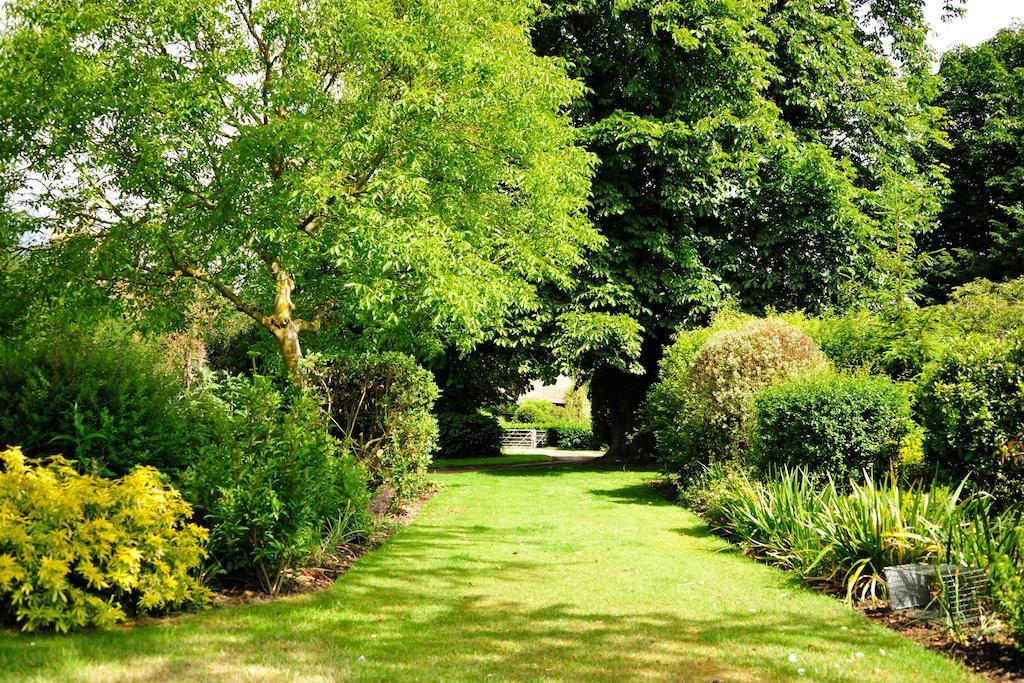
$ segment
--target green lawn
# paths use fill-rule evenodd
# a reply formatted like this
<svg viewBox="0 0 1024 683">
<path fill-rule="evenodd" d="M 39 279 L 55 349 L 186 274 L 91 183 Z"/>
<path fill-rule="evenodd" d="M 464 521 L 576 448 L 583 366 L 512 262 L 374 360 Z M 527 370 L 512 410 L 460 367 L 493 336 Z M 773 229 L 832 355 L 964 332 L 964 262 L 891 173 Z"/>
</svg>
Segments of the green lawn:
<svg viewBox="0 0 1024 683">
<path fill-rule="evenodd" d="M 432 468 L 446 468 L 492 466 L 503 466 L 543 462 L 550 460 L 548 455 L 534 453 L 512 453 L 494 457 L 458 458 L 438 458 L 433 461 Z"/>
<path fill-rule="evenodd" d="M 830 598 L 804 589 L 784 573 L 746 559 L 712 535 L 691 513 L 660 500 L 645 483 L 650 473 L 552 467 L 437 475 L 447 488 L 428 504 L 414 524 L 398 533 L 385 547 L 365 557 L 328 592 L 182 617 L 145 627 L 69 636 L 9 635 L 0 638 L 0 675 L 13 680 L 437 680 L 736 680 L 798 680 L 844 680 L 965 681 L 969 676 L 955 664 L 874 624 Z"/>
</svg>

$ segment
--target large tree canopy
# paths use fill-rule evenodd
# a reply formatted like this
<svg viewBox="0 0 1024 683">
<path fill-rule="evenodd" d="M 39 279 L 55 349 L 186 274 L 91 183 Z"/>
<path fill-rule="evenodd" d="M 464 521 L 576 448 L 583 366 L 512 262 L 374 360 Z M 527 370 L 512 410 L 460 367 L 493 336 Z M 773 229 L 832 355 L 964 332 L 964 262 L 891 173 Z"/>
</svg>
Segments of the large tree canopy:
<svg viewBox="0 0 1024 683">
<path fill-rule="evenodd" d="M 557 60 L 534 55 L 528 30 L 537 7 L 525 0 L 15 0 L 6 4 L 0 53 L 0 191 L 4 193 L 0 244 L 31 253 L 53 281 L 99 282 L 116 293 L 172 309 L 201 282 L 277 337 L 289 368 L 300 358 L 299 334 L 331 321 L 339 329 L 386 337 L 390 346 L 467 348 L 536 304 L 538 286 L 569 286 L 569 273 L 600 240 L 586 218 L 591 159 L 578 145 L 565 107 L 581 90 Z"/>
<path fill-rule="evenodd" d="M 943 55 L 940 71 L 942 87 L 938 103 L 948 112 L 950 145 L 941 156 L 948 169 L 951 191 L 940 215 L 939 227 L 924 242 L 924 249 L 939 251 L 939 257 L 928 278 L 928 294 L 942 300 L 953 287 L 978 277 L 1000 281 L 1024 275 L 1024 28 L 1000 31 L 993 39 L 974 48 L 962 47 Z"/>
<path fill-rule="evenodd" d="M 752 311 L 768 307 L 821 309 L 906 282 L 907 237 L 928 227 L 937 205 L 933 169 L 917 162 L 936 141 L 938 111 L 927 104 L 931 89 L 921 0 L 744 0 L 708 3 L 691 0 L 583 0 L 550 3 L 533 36 L 539 52 L 567 58 L 590 91 L 573 112 L 600 164 L 595 181 L 593 217 L 608 240 L 608 247 L 579 273 L 589 285 L 573 303 L 583 309 L 629 314 L 643 326 L 645 377 L 631 376 L 607 365 L 597 366 L 592 384 L 595 411 L 614 428 L 606 436 L 614 449 L 623 444 L 633 413 L 656 369 L 661 347 L 679 325 L 697 321 L 729 298 Z"/>
</svg>

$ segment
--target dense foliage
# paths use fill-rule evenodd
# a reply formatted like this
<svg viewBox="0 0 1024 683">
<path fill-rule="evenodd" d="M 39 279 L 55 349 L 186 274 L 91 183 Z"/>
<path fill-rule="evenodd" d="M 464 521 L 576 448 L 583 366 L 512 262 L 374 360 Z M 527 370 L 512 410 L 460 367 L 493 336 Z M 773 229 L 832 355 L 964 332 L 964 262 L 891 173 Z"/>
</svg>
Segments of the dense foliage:
<svg viewBox="0 0 1024 683">
<path fill-rule="evenodd" d="M 567 58 L 590 91 L 572 110 L 589 146 L 602 160 L 595 178 L 592 217 L 608 240 L 608 247 L 590 259 L 578 275 L 587 286 L 569 303 L 581 309 L 631 315 L 645 335 L 640 360 L 647 374 L 635 375 L 604 365 L 596 366 L 592 383 L 595 419 L 615 452 L 624 447 L 636 408 L 655 379 L 662 348 L 679 325 L 699 323 L 731 295 L 747 310 L 760 313 L 767 307 L 819 309 L 862 297 L 900 302 L 910 287 L 915 235 L 933 224 L 940 183 L 928 152 L 938 138 L 938 111 L 928 103 L 934 86 L 930 73 L 922 0 L 863 0 L 855 3 L 738 1 L 713 3 L 654 0 L 586 0 L 550 3 L 533 37 L 540 52 Z"/>
<path fill-rule="evenodd" d="M 91 626 L 106 627 L 137 613 L 160 611 L 205 602 L 208 594 L 196 575 L 204 554 L 205 530 L 189 522 L 193 511 L 177 491 L 164 485 L 155 469 L 142 467 L 116 480 L 78 474 L 69 461 L 55 456 L 44 463 L 28 461 L 17 447 L 0 453 L 0 614 L 28 631 L 46 627 L 62 631 Z"/>
<path fill-rule="evenodd" d="M 180 378 L 169 365 L 165 356 L 155 344 L 135 337 L 121 325 L 110 322 L 99 325 L 62 326 L 29 338 L 0 344 L 0 444 L 20 444 L 31 457 L 60 452 L 91 470 L 108 475 L 123 475 L 139 464 L 150 465 L 168 473 L 186 468 L 202 441 L 211 417 L 201 404 L 186 397 Z"/>
<path fill-rule="evenodd" d="M 1016 512 L 996 514 L 985 499 L 961 499 L 960 491 L 936 486 L 909 489 L 893 477 L 880 484 L 871 479 L 852 482 L 852 491 L 844 492 L 831 483 L 822 486 L 819 480 L 798 469 L 763 482 L 735 474 L 719 483 L 716 496 L 709 504 L 705 514 L 714 526 L 737 540 L 750 553 L 798 572 L 810 580 L 844 588 L 848 596 L 864 598 L 884 594 L 884 567 L 919 562 L 950 562 L 992 567 L 1019 557 L 1024 541 Z"/>
<path fill-rule="evenodd" d="M 671 470 L 693 477 L 705 463 L 732 459 L 741 454 L 749 444 L 756 391 L 799 375 L 824 370 L 827 366 L 824 356 L 811 339 L 796 328 L 778 319 L 747 321 L 742 317 L 724 317 L 713 328 L 679 332 L 662 365 L 660 382 L 651 391 L 644 411 L 648 429 L 654 436 L 658 458 Z"/>
<path fill-rule="evenodd" d="M 908 391 L 887 378 L 861 375 L 819 374 L 812 376 L 795 378 L 757 393 L 755 397 L 755 426 L 750 461 L 763 471 L 799 467 L 808 472 L 831 476 L 841 489 L 851 479 L 859 479 L 866 470 L 877 477 L 899 466 L 907 458 L 919 463 L 921 458 L 920 438 L 911 421 L 910 397 Z"/>
<path fill-rule="evenodd" d="M 922 425 L 926 431 L 926 447 L 930 458 L 947 478 L 969 477 L 972 483 L 1006 501 L 1018 501 L 1024 493 L 1024 356 L 1024 340 L 1018 336 L 1006 342 L 972 336 L 962 339 L 938 361 L 929 367 L 921 378 L 917 408 Z"/>
<path fill-rule="evenodd" d="M 305 561 L 328 539 L 339 542 L 364 536 L 368 529 L 368 492 L 363 471 L 329 432 L 326 416 L 321 407 L 322 397 L 308 391 L 278 392 L 266 377 L 227 377 L 215 390 L 230 414 L 230 423 L 222 440 L 204 447 L 185 475 L 185 495 L 193 502 L 197 517 L 209 528 L 209 570 L 227 580 L 239 580 L 259 586 L 263 590 L 275 594 L 289 577 L 289 572 Z"/>
<path fill-rule="evenodd" d="M 512 421 L 519 423 L 546 423 L 564 420 L 565 414 L 562 409 L 549 401 L 538 399 L 527 399 L 518 404 L 512 415 Z"/>
<path fill-rule="evenodd" d="M 368 354 L 358 353 L 339 353 L 310 368 L 312 379 L 324 389 L 334 433 L 367 471 L 372 488 L 387 487 L 398 499 L 416 494 L 423 489 L 428 465 L 437 445 L 438 432 L 437 421 L 431 413 L 438 391 L 430 373 L 418 365 L 410 356 L 399 353 Z"/>
<path fill-rule="evenodd" d="M 599 449 L 601 445 L 598 440 L 591 425 L 580 423 L 560 423 L 546 426 L 546 445 L 554 447 L 571 450 L 592 450 Z"/>
<path fill-rule="evenodd" d="M 0 49 L 0 197 L 0 243 L 6 251 L 29 251 L 42 266 L 42 279 L 61 289 L 69 282 L 101 284 L 124 305 L 141 307 L 151 316 L 179 310 L 195 282 L 222 297 L 278 340 L 284 363 L 294 371 L 301 356 L 300 335 L 333 323 L 335 330 L 430 354 L 452 344 L 465 350 L 536 306 L 539 286 L 569 287 L 568 272 L 599 239 L 585 217 L 591 158 L 579 147 L 565 107 L 582 89 L 566 77 L 560 62 L 535 56 L 528 33 L 534 2 L 486 0 L 315 2 L 234 2 L 230 0 L 88 0 L 72 3 L 50 0 L 15 0 L 5 4 Z"/>
<path fill-rule="evenodd" d="M 944 203 L 937 229 L 927 236 L 922 245 L 926 250 L 941 250 L 941 257 L 926 271 L 929 295 L 942 300 L 951 287 L 979 277 L 1001 280 L 1024 275 L 1024 103 L 1024 26 L 1001 30 L 995 37 L 975 47 L 959 47 L 943 55 L 940 71 L 941 89 L 937 102 L 947 112 L 950 147 L 940 152 L 940 158 L 947 167 L 951 193 Z"/>
<path fill-rule="evenodd" d="M 479 413 L 453 413 L 447 412 L 438 414 L 439 437 L 438 442 L 439 458 L 457 458 L 496 457 L 501 455 L 501 427 L 496 417 Z"/>
</svg>

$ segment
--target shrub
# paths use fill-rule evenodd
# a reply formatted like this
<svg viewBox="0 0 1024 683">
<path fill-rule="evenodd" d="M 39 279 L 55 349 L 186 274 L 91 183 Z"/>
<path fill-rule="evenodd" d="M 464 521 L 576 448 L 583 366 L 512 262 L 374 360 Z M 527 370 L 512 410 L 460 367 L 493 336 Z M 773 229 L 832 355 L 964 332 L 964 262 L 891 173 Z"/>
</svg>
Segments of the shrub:
<svg viewBox="0 0 1024 683">
<path fill-rule="evenodd" d="M 389 488 L 398 500 L 418 493 L 426 484 L 427 470 L 438 439 L 437 419 L 430 413 L 439 392 L 431 374 L 416 364 L 412 357 L 398 353 L 377 354 L 339 354 L 328 359 L 312 372 L 325 391 L 336 434 L 367 470 L 372 488 Z"/>
<path fill-rule="evenodd" d="M 783 318 L 803 330 L 816 341 L 829 359 L 839 368 L 867 368 L 885 373 L 896 379 L 912 379 L 921 373 L 929 362 L 941 357 L 952 343 L 965 336 L 976 335 L 1004 340 L 1014 330 L 1024 327 L 1024 277 L 1005 283 L 995 283 L 985 280 L 978 280 L 953 290 L 949 303 L 907 310 L 900 320 L 890 320 L 865 310 L 858 310 L 839 315 L 831 314 L 816 318 L 798 314 L 786 314 Z"/>
<path fill-rule="evenodd" d="M 442 413 L 438 416 L 439 434 L 439 458 L 496 457 L 501 455 L 501 428 L 496 418 L 480 413 Z"/>
<path fill-rule="evenodd" d="M 578 450 L 594 450 L 600 447 L 590 424 L 566 423 L 546 426 L 547 445 L 563 449 Z"/>
<path fill-rule="evenodd" d="M 206 531 L 188 522 L 192 511 L 177 491 L 162 484 L 155 469 L 140 467 L 115 481 L 77 473 L 66 458 L 52 457 L 44 464 L 27 461 L 19 449 L 10 448 L 0 454 L 0 613 L 29 630 L 48 627 L 61 631 L 89 626 L 105 627 L 122 620 L 133 612 L 151 612 L 205 602 L 208 593 L 194 574 L 202 559 Z"/>
<path fill-rule="evenodd" d="M 827 367 L 826 359 L 811 339 L 794 327 L 777 319 L 742 321 L 738 327 L 719 319 L 712 328 L 679 334 L 662 364 L 660 379 L 650 393 L 644 411 L 647 427 L 655 437 L 658 455 L 668 467 L 689 477 L 698 474 L 701 466 L 713 461 L 730 459 L 743 451 L 749 439 L 749 425 L 753 411 L 753 396 L 757 390 L 805 373 L 820 371 Z"/>
<path fill-rule="evenodd" d="M 91 470 L 108 476 L 125 474 L 138 464 L 149 465 L 168 472 L 185 468 L 192 453 L 203 440 L 207 422 L 202 412 L 184 395 L 180 376 L 173 372 L 155 344 L 136 338 L 113 322 L 94 327 L 62 329 L 43 337 L 0 347 L 0 444 L 20 444 L 29 456 L 43 456 L 59 449 Z"/>
<path fill-rule="evenodd" d="M 888 367 L 882 358 L 892 342 L 893 326 L 878 315 L 867 310 L 859 309 L 842 314 L 825 314 L 819 317 L 812 317 L 799 313 L 786 314 L 781 317 L 811 337 L 837 369 L 869 369 L 886 371 Z"/>
<path fill-rule="evenodd" d="M 712 526 L 733 538 L 751 554 L 797 572 L 809 579 L 845 589 L 848 597 L 870 598 L 884 595 L 883 567 L 908 563 L 949 561 L 951 530 L 963 527 L 971 507 L 960 502 L 959 491 L 933 485 L 927 488 L 903 488 L 894 475 L 879 485 L 872 479 L 851 482 L 851 490 L 846 494 L 831 482 L 822 486 L 820 480 L 801 470 L 791 470 L 763 482 L 738 474 L 720 481 L 720 490 L 705 514 Z"/>
<path fill-rule="evenodd" d="M 779 385 L 759 391 L 755 398 L 756 424 L 751 455 L 753 463 L 765 472 L 774 468 L 801 466 L 811 472 L 831 474 L 838 483 L 852 477 L 857 478 L 865 468 L 881 474 L 900 462 L 901 451 L 913 435 L 909 392 L 887 378 L 864 375 L 819 374 L 791 379 Z"/>
<path fill-rule="evenodd" d="M 969 477 L 972 484 L 985 489 L 1005 500 L 1017 500 L 1024 492 L 1024 450 L 1021 446 L 1024 417 L 1024 338 L 1019 337 L 1004 341 L 983 337 L 968 337 L 952 347 L 942 358 L 928 367 L 919 382 L 917 409 L 922 426 L 926 429 L 925 449 L 927 456 L 946 478 L 953 480 Z"/>
<path fill-rule="evenodd" d="M 549 401 L 538 399 L 527 399 L 518 405 L 512 416 L 513 421 L 519 423 L 551 423 L 563 421 L 565 417 L 564 410 Z"/>
<path fill-rule="evenodd" d="M 229 376 L 215 390 L 231 411 L 230 428 L 222 441 L 206 446 L 185 475 L 187 497 L 194 502 L 197 515 L 210 528 L 210 571 L 256 585 L 266 592 L 276 593 L 287 579 L 290 571 L 309 558 L 329 531 L 338 536 L 358 537 L 368 529 L 368 493 L 364 475 L 349 454 L 342 454 L 339 442 L 329 434 L 327 417 L 321 407 L 321 398 L 309 391 L 293 389 L 291 396 L 279 392 L 266 377 L 242 378 Z"/>
</svg>

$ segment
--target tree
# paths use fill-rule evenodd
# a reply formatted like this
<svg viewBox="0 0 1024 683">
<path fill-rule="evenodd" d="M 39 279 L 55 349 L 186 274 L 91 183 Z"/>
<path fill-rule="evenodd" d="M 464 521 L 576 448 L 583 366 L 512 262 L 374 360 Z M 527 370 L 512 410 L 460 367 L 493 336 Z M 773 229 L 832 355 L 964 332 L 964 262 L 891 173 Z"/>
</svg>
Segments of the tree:
<svg viewBox="0 0 1024 683">
<path fill-rule="evenodd" d="M 535 9 L 529 0 L 350 0 L 12 0 L 8 5 L 0 46 L 0 191 L 4 196 L 0 243 L 32 256 L 55 282 L 99 283 L 122 300 L 144 300 L 152 310 L 179 311 L 199 282 L 276 337 L 285 365 L 294 371 L 302 356 L 299 336 L 331 323 L 340 332 L 386 339 L 390 347 L 436 352 L 447 344 L 467 349 L 537 303 L 539 286 L 569 286 L 569 272 L 600 239 L 585 217 L 592 159 L 577 144 L 565 107 L 581 90 L 557 60 L 536 57 L 528 30 Z"/>
<path fill-rule="evenodd" d="M 586 285 L 571 303 L 582 310 L 630 315 L 643 328 L 642 375 L 601 363 L 591 367 L 594 423 L 615 452 L 629 453 L 635 413 L 654 377 L 663 348 L 678 326 L 699 323 L 730 298 L 749 310 L 840 307 L 878 285 L 876 258 L 895 252 L 876 246 L 876 237 L 892 235 L 890 203 L 876 198 L 893 175 L 909 180 L 901 187 L 922 196 L 908 199 L 900 212 L 908 226 L 927 225 L 940 183 L 925 154 L 938 141 L 938 111 L 928 103 L 933 90 L 921 0 L 834 2 L 830 0 L 742 0 L 726 3 L 667 0 L 582 0 L 550 3 L 533 34 L 539 53 L 567 58 L 590 91 L 572 110 L 591 150 L 600 158 L 591 214 L 609 244 L 579 272 Z M 909 217 L 902 209 L 921 211 Z"/>
<path fill-rule="evenodd" d="M 951 190 L 941 212 L 938 227 L 922 244 L 922 249 L 939 252 L 935 267 L 928 271 L 928 294 L 935 299 L 944 301 L 954 287 L 980 277 L 998 281 L 1009 280 L 1024 274 L 1024 27 L 1002 30 L 992 39 L 974 48 L 960 47 L 943 56 L 940 69 L 941 93 L 937 103 L 947 110 L 950 145 L 940 156 L 947 167 Z"/>
</svg>

